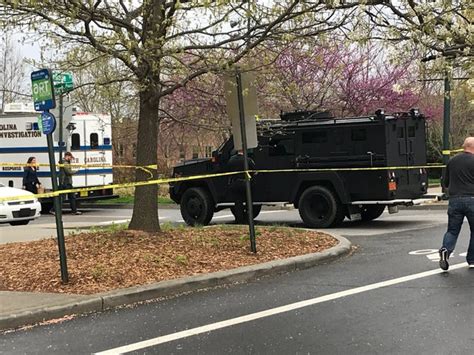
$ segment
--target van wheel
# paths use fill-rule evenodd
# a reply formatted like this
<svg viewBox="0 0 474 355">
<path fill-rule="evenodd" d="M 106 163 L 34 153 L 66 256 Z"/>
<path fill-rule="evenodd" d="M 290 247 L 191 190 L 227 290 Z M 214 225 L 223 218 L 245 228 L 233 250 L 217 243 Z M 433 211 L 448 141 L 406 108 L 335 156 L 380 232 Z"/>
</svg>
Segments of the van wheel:
<svg viewBox="0 0 474 355">
<path fill-rule="evenodd" d="M 236 223 L 243 224 L 247 224 L 248 222 L 248 215 L 246 207 L 244 203 L 243 210 L 244 211 L 242 211 L 238 209 L 234 206 L 230 207 L 230 209 L 235 218 Z M 254 220 L 259 214 L 261 210 L 262 206 L 260 205 L 253 205 L 252 207 L 253 215 Z"/>
<path fill-rule="evenodd" d="M 212 199 L 208 191 L 203 188 L 198 187 L 194 187 L 186 190 L 181 198 L 180 205 L 181 214 L 186 224 L 192 226 L 209 224 L 213 216 L 214 210 Z"/>
<path fill-rule="evenodd" d="M 326 188 L 321 186 L 313 186 L 306 189 L 301 196 L 298 204 L 300 215 L 306 225 L 315 228 L 324 228 L 336 226 L 344 220 L 345 215 L 343 206 L 333 192 Z"/>
<path fill-rule="evenodd" d="M 376 219 L 381 216 L 385 208 L 385 205 L 363 205 L 361 209 L 361 220 L 364 221 L 370 221 Z"/>
</svg>

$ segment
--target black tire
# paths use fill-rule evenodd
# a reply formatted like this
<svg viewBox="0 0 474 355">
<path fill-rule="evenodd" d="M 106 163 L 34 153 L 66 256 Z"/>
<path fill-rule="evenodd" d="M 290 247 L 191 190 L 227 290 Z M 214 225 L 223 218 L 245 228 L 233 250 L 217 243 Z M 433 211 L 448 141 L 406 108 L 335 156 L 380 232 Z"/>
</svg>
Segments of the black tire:
<svg viewBox="0 0 474 355">
<path fill-rule="evenodd" d="M 180 203 L 181 214 L 185 222 L 190 226 L 203 225 L 208 225 L 213 216 L 214 210 L 214 206 L 212 198 L 206 189 L 198 187 L 194 187 L 186 190 L 182 196 Z"/>
<path fill-rule="evenodd" d="M 248 215 L 246 206 L 244 204 L 242 212 L 238 212 L 240 211 L 234 206 L 230 207 L 231 211 L 235 218 L 236 223 L 243 224 L 247 224 L 248 222 Z M 262 206 L 260 205 L 253 205 L 252 207 L 253 215 L 254 220 L 259 214 L 261 210 Z"/>
<path fill-rule="evenodd" d="M 385 205 L 363 205 L 361 209 L 361 220 L 364 221 L 370 221 L 376 219 L 381 216 L 385 208 Z"/>
<path fill-rule="evenodd" d="M 22 225 L 26 225 L 31 221 L 29 220 L 23 220 L 21 221 L 16 221 L 10 222 L 10 225 L 15 226 Z"/>
<path fill-rule="evenodd" d="M 301 195 L 298 206 L 300 215 L 306 225 L 313 228 L 325 228 L 337 226 L 344 220 L 345 215 L 344 208 L 332 191 L 322 186 L 313 186 L 306 189 Z"/>
</svg>

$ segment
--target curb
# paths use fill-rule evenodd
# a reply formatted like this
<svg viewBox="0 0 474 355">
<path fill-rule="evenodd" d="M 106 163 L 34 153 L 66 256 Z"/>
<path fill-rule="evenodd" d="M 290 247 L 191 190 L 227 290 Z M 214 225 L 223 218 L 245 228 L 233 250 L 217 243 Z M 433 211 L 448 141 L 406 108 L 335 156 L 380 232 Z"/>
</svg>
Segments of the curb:
<svg viewBox="0 0 474 355">
<path fill-rule="evenodd" d="M 332 261 L 350 253 L 352 245 L 350 241 L 343 237 L 325 232 L 338 240 L 339 244 L 322 252 L 282 259 L 259 264 L 241 267 L 229 270 L 165 281 L 142 286 L 138 286 L 110 291 L 93 295 L 87 298 L 55 306 L 33 308 L 8 316 L 0 317 L 0 330 L 4 330 L 61 317 L 69 315 L 103 311 L 110 308 L 163 297 L 177 295 L 187 292 L 228 284 L 253 280 L 263 276 L 272 275 L 304 269 Z"/>
</svg>

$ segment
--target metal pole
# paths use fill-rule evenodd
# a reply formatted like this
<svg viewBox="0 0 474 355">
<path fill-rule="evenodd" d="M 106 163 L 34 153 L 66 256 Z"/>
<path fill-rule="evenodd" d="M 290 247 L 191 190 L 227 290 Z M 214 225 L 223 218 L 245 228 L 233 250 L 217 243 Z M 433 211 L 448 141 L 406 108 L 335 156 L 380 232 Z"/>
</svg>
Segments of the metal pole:
<svg viewBox="0 0 474 355">
<path fill-rule="evenodd" d="M 256 248 L 255 231 L 253 217 L 253 207 L 251 191 L 251 187 L 250 180 L 247 174 L 249 168 L 248 164 L 246 131 L 245 122 L 245 118 L 243 102 L 242 91 L 242 84 L 240 71 L 237 71 L 236 75 L 237 85 L 237 89 L 239 112 L 241 131 L 242 145 L 244 158 L 245 182 L 246 191 L 247 207 L 249 226 L 251 249 L 253 253 L 257 252 Z"/>
<path fill-rule="evenodd" d="M 60 260 L 61 278 L 63 283 L 68 283 L 68 277 L 67 262 L 65 245 L 63 225 L 62 218 L 61 200 L 61 196 L 54 196 L 54 205 L 56 225 L 59 251 L 60 256 Z M 52 185 L 53 191 L 58 191 L 58 186 L 54 153 L 54 147 L 52 133 L 47 134 L 47 140 L 51 175 Z"/>
<path fill-rule="evenodd" d="M 59 97 L 59 136 L 58 134 L 59 156 L 58 161 L 61 161 L 63 157 L 63 149 L 64 145 L 63 136 L 63 94 L 60 94 Z"/>
<path fill-rule="evenodd" d="M 446 152 L 450 149 L 450 122 L 451 100 L 451 96 L 450 79 L 447 71 L 444 79 L 444 104 L 443 127 L 443 152 L 443 164 L 447 164 L 449 160 L 450 154 Z M 443 182 L 446 173 L 446 169 L 443 169 Z M 442 187 L 443 192 L 445 192 L 444 183 Z"/>
</svg>

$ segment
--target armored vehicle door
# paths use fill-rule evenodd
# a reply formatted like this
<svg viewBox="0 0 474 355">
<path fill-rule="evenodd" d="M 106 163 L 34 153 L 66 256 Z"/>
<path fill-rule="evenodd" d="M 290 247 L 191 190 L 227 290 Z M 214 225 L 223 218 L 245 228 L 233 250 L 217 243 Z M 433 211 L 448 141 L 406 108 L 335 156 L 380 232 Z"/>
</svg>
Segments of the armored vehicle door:
<svg viewBox="0 0 474 355">
<path fill-rule="evenodd" d="M 285 135 L 269 137 L 259 137 L 259 146 L 254 151 L 254 159 L 257 170 L 283 170 L 295 168 L 295 137 L 293 133 L 289 135 Z M 295 172 L 276 172 L 274 173 L 262 173 L 255 176 L 255 187 L 254 189 L 255 201 L 280 202 L 289 201 L 292 190 Z"/>
<path fill-rule="evenodd" d="M 426 165 L 426 159 L 425 123 L 424 119 L 416 116 L 408 115 L 402 115 L 390 123 L 392 129 L 388 129 L 389 133 L 391 130 L 391 139 L 387 139 L 388 149 L 390 149 L 392 139 L 396 140 L 396 145 L 391 148 L 393 153 L 388 163 L 389 166 L 411 166 Z M 396 175 L 398 188 L 397 196 L 410 196 L 412 192 L 419 193 L 420 187 L 423 181 L 425 173 L 424 169 L 410 169 L 408 170 L 397 170 L 393 172 Z M 395 147 L 397 152 L 393 151 Z"/>
</svg>

